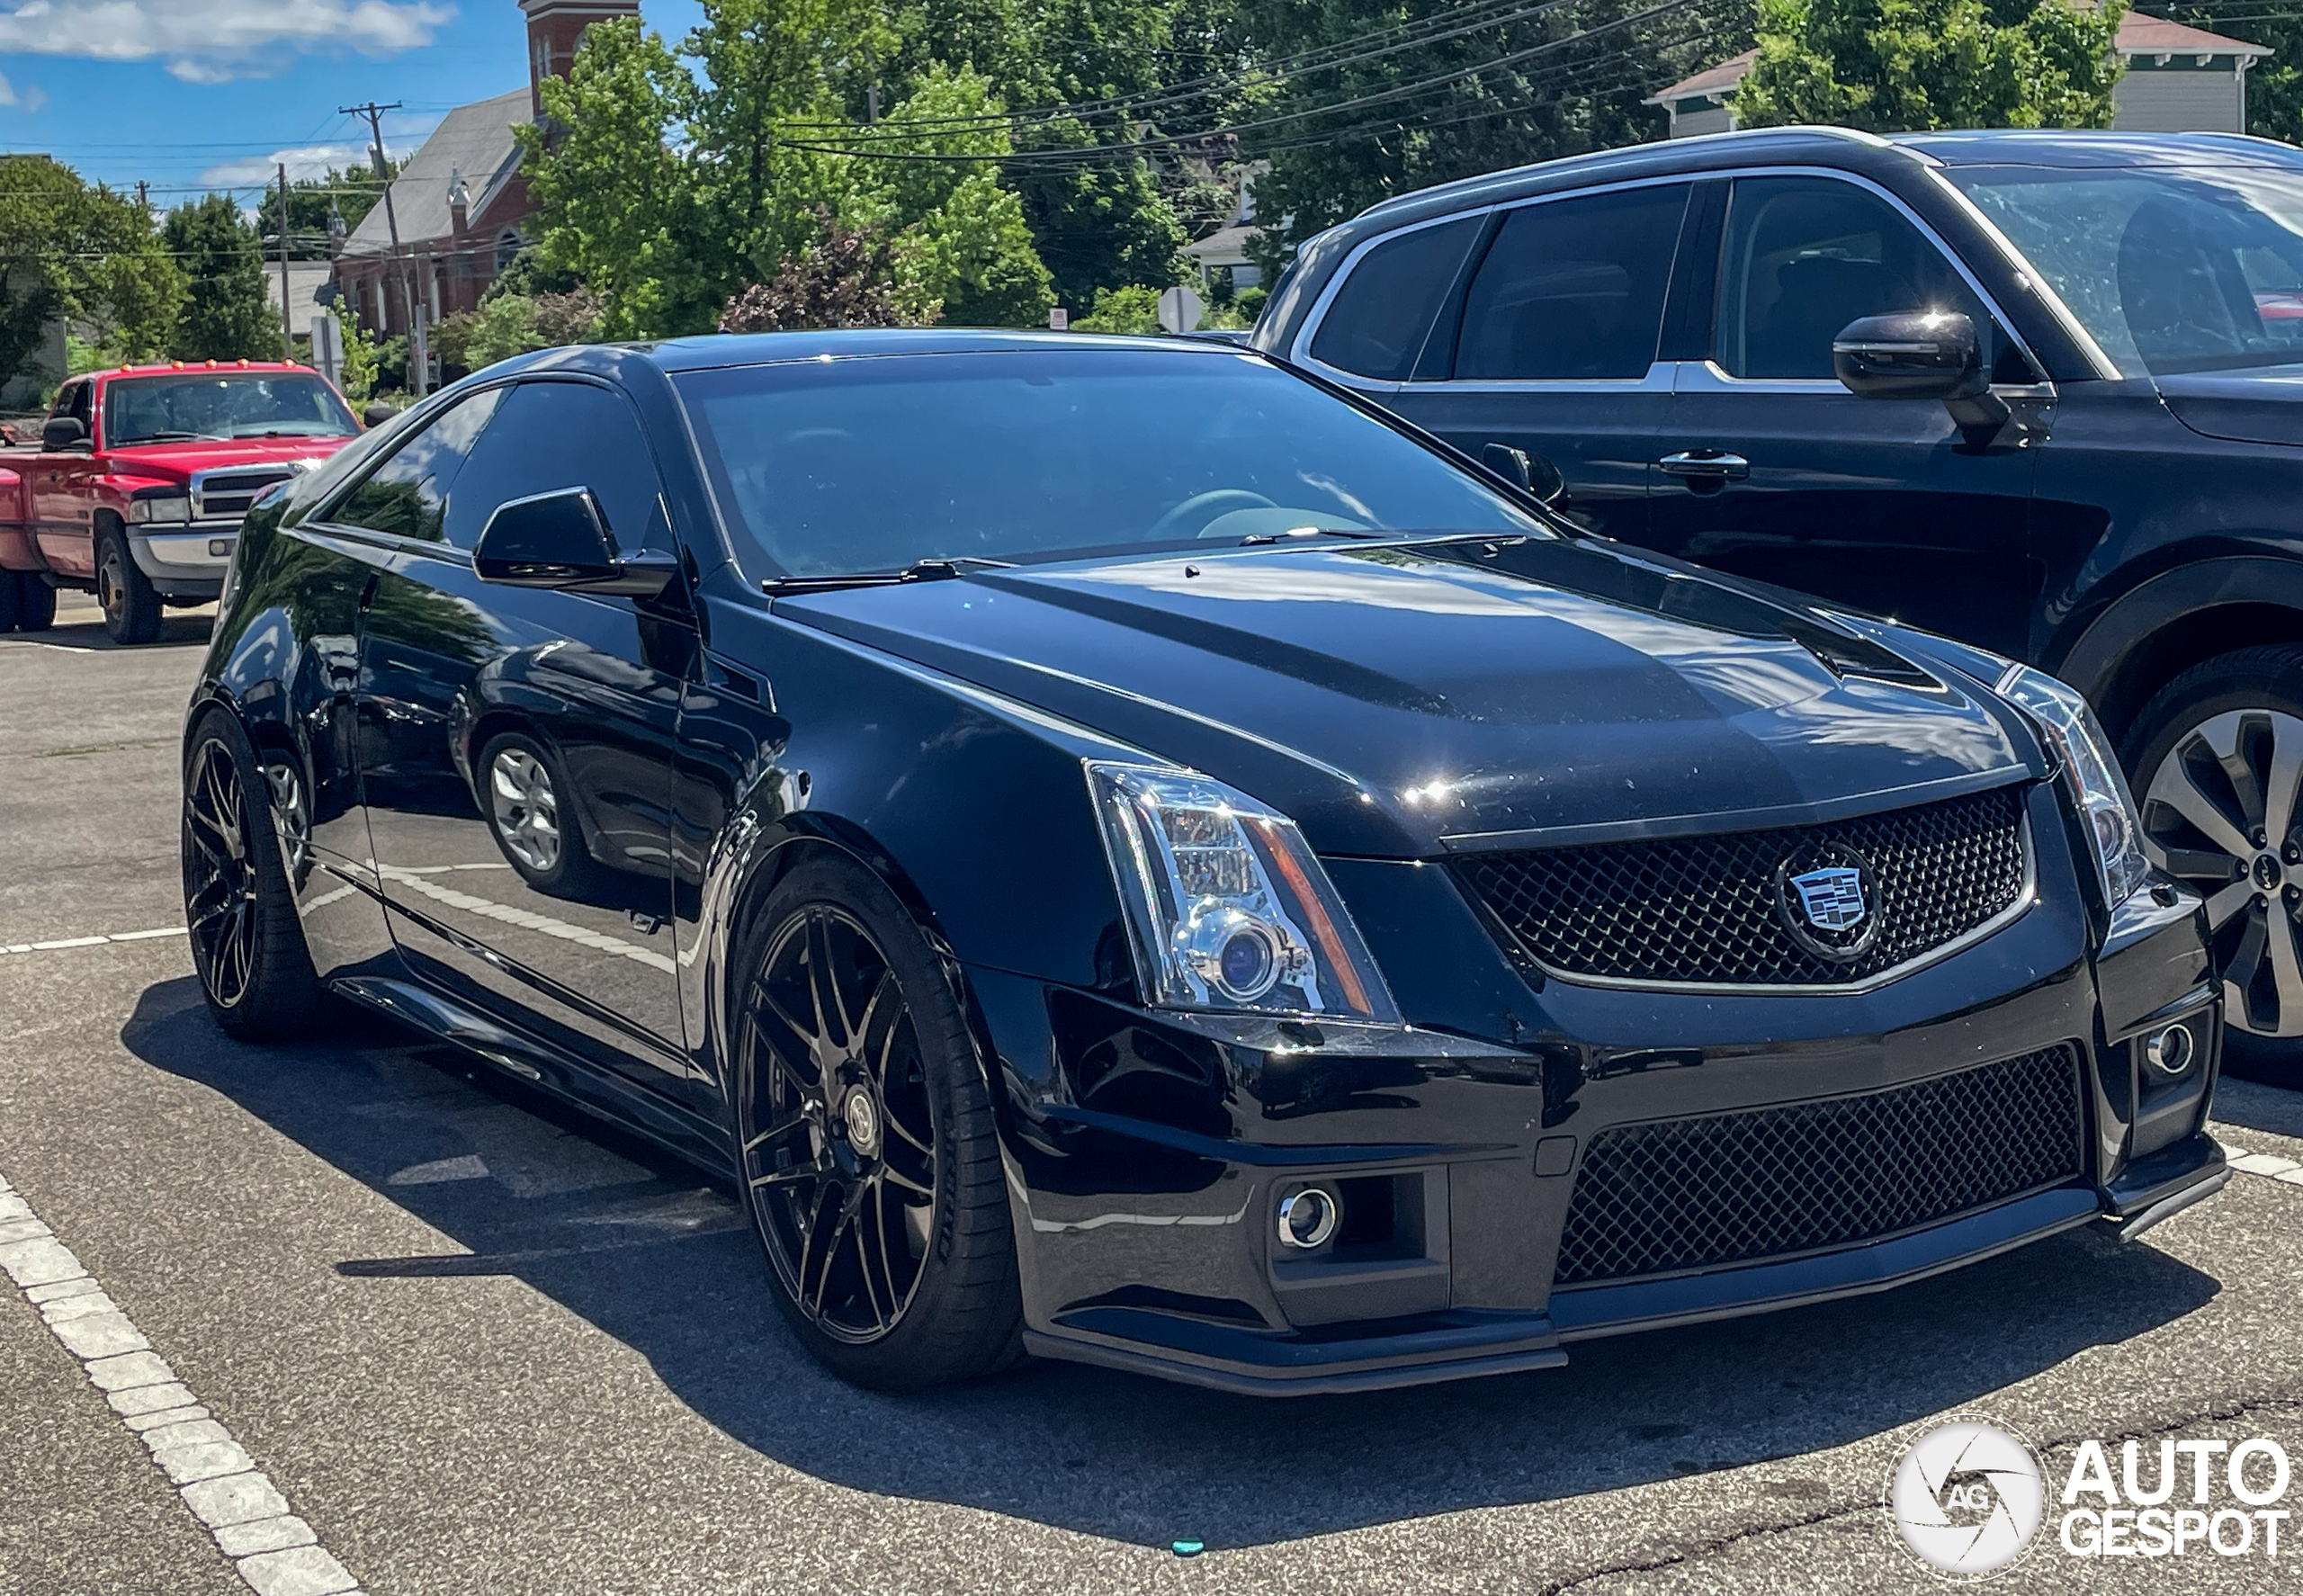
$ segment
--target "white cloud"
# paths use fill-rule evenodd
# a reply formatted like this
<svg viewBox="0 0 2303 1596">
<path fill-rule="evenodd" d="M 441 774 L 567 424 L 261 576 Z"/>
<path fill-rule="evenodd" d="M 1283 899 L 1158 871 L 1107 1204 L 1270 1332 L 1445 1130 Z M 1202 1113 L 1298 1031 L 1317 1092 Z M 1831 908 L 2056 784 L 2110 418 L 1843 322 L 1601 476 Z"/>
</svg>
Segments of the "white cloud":
<svg viewBox="0 0 2303 1596">
<path fill-rule="evenodd" d="M 201 173 L 198 181 L 219 188 L 238 188 L 276 182 L 279 166 L 285 164 L 291 183 L 324 177 L 330 169 L 369 166 L 372 159 L 370 146 L 364 143 L 332 143 L 278 150 L 260 157 L 243 157 L 209 167 Z M 386 150 L 396 159 L 410 153 L 387 139 Z"/>
<path fill-rule="evenodd" d="M 0 53 L 44 54 L 121 61 L 163 60 L 171 73 L 190 83 L 211 83 L 267 75 L 285 65 L 286 56 L 352 50 L 379 58 L 429 44 L 437 30 L 455 15 L 454 6 L 428 0 L 0 0 Z"/>
<path fill-rule="evenodd" d="M 28 114 L 38 113 L 49 102 L 49 95 L 37 85 L 29 85 L 21 91 L 17 90 L 4 76 L 0 76 L 0 108 L 18 110 Z"/>
</svg>

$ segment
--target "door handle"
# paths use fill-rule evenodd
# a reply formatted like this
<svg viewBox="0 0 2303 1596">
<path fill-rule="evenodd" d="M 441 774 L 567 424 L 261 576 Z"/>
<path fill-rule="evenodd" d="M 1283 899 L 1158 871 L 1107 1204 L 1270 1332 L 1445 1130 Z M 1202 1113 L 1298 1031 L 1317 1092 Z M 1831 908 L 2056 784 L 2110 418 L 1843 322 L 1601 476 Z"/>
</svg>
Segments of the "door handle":
<svg viewBox="0 0 2303 1596">
<path fill-rule="evenodd" d="M 1743 456 L 1715 450 L 1691 450 L 1671 453 L 1656 462 L 1665 473 L 1682 478 L 1716 477 L 1736 480 L 1747 479 L 1751 464 Z"/>
</svg>

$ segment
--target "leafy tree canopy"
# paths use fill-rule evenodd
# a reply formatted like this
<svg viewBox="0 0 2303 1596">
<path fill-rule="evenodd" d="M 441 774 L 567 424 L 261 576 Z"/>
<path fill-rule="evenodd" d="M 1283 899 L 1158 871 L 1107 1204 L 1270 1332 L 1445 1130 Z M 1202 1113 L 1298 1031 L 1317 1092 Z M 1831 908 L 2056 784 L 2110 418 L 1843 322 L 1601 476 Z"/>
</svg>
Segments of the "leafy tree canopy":
<svg viewBox="0 0 2303 1596">
<path fill-rule="evenodd" d="M 170 256 L 147 211 L 131 198 L 100 185 L 90 188 L 68 167 L 39 156 L 0 157 L 0 382 L 31 372 L 47 327 L 60 317 L 93 335 L 88 341 L 124 359 L 149 356 L 166 347 L 185 293 L 185 274 Z M 37 373 L 52 381 L 63 372 Z"/>
<path fill-rule="evenodd" d="M 162 238 L 184 274 L 186 289 L 183 308 L 168 350 L 178 359 L 279 358 L 282 351 L 281 322 L 266 301 L 264 258 L 259 236 L 228 194 L 211 194 L 173 210 L 167 216 Z"/>
<path fill-rule="evenodd" d="M 331 169 L 318 178 L 291 181 L 287 206 L 289 254 L 293 260 L 329 259 L 331 215 L 340 216 L 347 235 L 381 199 L 384 184 L 369 162 Z M 264 192 L 257 207 L 256 228 L 268 242 L 267 253 L 276 259 L 281 229 L 282 196 L 276 184 Z M 388 168 L 395 177 L 406 162 L 388 162 Z"/>
<path fill-rule="evenodd" d="M 1735 94 L 1736 119 L 1743 127 L 1827 122 L 1882 132 L 1972 127 L 2108 127 L 2113 111 L 2111 90 L 2121 70 L 2111 47 L 2122 9 L 2108 5 L 2084 11 L 2063 0 L 1759 0 L 1760 59 Z"/>
</svg>

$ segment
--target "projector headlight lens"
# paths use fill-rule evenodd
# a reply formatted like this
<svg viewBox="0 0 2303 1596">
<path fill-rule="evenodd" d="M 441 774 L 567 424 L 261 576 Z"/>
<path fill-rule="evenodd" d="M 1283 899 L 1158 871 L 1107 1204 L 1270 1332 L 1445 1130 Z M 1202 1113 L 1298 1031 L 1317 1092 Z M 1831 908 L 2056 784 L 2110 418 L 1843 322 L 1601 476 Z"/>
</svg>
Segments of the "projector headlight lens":
<svg viewBox="0 0 2303 1596">
<path fill-rule="evenodd" d="M 1380 973 L 1321 865 L 1291 820 L 1217 781 L 1177 770 L 1091 760 L 1086 768 L 1123 904 L 1142 991 L 1152 1005 L 1184 1009 L 1239 1010 L 1393 1021 L 1398 1015 Z"/>
</svg>

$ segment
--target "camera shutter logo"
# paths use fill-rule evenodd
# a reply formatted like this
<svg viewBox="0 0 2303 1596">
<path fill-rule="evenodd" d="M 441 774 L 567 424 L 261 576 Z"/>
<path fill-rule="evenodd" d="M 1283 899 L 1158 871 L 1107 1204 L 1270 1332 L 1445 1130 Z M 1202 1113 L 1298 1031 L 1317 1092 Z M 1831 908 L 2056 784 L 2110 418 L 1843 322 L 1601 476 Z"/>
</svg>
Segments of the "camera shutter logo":
<svg viewBox="0 0 2303 1596">
<path fill-rule="evenodd" d="M 1962 1415 L 1933 1426 L 1907 1446 L 1890 1476 L 1886 1506 L 1900 1539 L 1910 1553 L 1932 1572 L 1952 1580 L 1978 1581 L 2007 1569 L 2029 1550 L 2041 1525 L 2045 1503 L 2044 1475 L 2036 1452 L 2024 1439 L 1994 1421 Z"/>
</svg>

